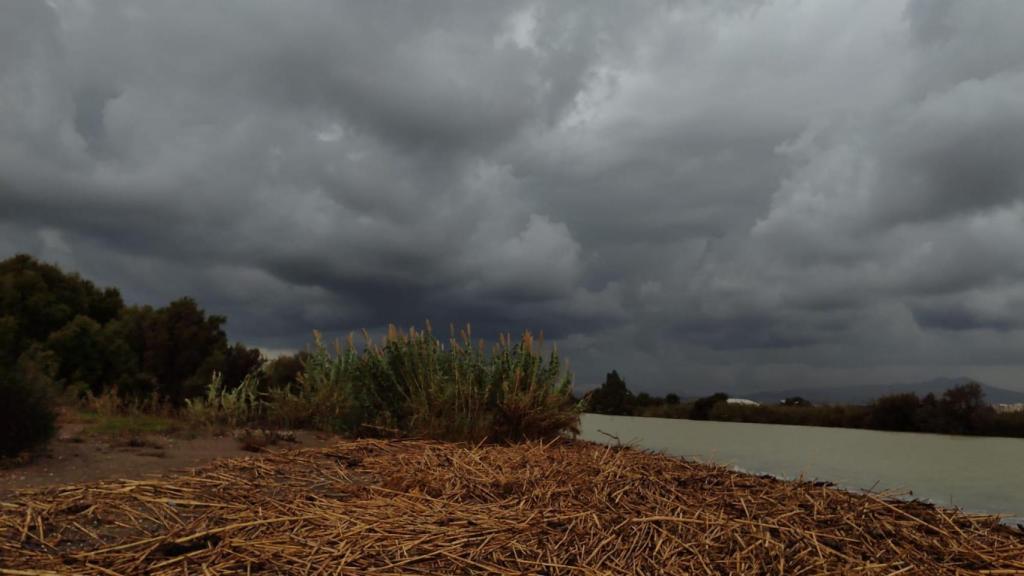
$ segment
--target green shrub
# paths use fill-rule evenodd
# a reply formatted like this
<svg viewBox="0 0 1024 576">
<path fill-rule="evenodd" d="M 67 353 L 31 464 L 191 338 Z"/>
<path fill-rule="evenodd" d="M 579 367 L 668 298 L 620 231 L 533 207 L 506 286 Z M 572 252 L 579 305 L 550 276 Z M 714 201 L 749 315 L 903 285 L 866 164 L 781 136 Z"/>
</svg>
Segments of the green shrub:
<svg viewBox="0 0 1024 576">
<path fill-rule="evenodd" d="M 428 326 L 425 331 L 400 331 L 391 325 L 383 342 L 376 345 L 367 334 L 364 349 L 358 350 L 350 336 L 346 346 L 336 343 L 332 354 L 317 333 L 295 388 L 270 391 L 269 419 L 355 434 L 396 433 L 449 440 L 498 441 L 553 437 L 563 432 L 578 432 L 579 411 L 571 399 L 571 374 L 563 373 L 558 354 L 554 350 L 546 358 L 536 351 L 533 336 L 526 332 L 517 342 L 504 335 L 488 354 L 483 342 L 473 343 L 469 328 L 446 343 L 434 337 Z"/>
<path fill-rule="evenodd" d="M 186 413 L 190 421 L 214 427 L 223 425 L 233 427 L 260 421 L 264 414 L 266 403 L 264 395 L 258 391 L 259 383 L 259 372 L 253 372 L 245 376 L 240 384 L 233 389 L 225 389 L 221 372 L 213 372 L 205 397 L 199 397 L 186 400 Z"/>
<path fill-rule="evenodd" d="M 328 405 L 314 401 L 315 395 L 293 390 L 288 385 L 269 389 L 267 397 L 267 423 L 271 426 L 289 429 L 300 428 L 314 428 L 324 430 L 332 430 L 331 425 L 313 424 L 317 422 L 331 422 L 331 417 L 323 418 L 322 414 L 331 412 L 323 409 Z"/>
<path fill-rule="evenodd" d="M 56 414 L 54 409 L 53 378 L 55 368 L 46 352 L 36 356 L 30 355 L 31 351 L 24 353 L 14 369 L 4 369 L 0 375 L 0 457 L 13 456 L 44 443 L 52 437 L 56 429 Z"/>
<path fill-rule="evenodd" d="M 350 337 L 346 345 L 336 342 L 330 350 L 316 332 L 312 350 L 300 356 L 303 365 L 294 382 L 260 387 L 263 370 L 252 373 L 234 390 L 226 389 L 219 373 L 212 377 L 205 396 L 186 400 L 186 412 L 191 420 L 210 426 L 237 426 L 260 423 L 276 427 L 317 429 L 356 435 L 408 435 L 450 440 L 499 441 L 554 437 L 564 432 L 578 433 L 579 410 L 571 395 L 571 375 L 563 370 L 557 351 L 542 357 L 532 336 L 527 332 L 516 342 L 506 335 L 488 352 L 482 341 L 474 345 L 469 329 L 445 342 L 434 337 L 430 330 L 401 332 L 392 326 L 383 342 L 376 344 L 367 334 L 365 346 L 358 348 Z"/>
<path fill-rule="evenodd" d="M 314 332 L 314 347 L 305 357 L 294 385 L 272 391 L 271 420 L 276 424 L 285 424 L 296 427 L 306 427 L 337 432 L 356 430 L 368 415 L 364 413 L 370 403 L 368 399 L 362 398 L 362 402 L 357 401 L 361 391 L 352 386 L 360 371 L 358 354 L 350 338 L 348 346 L 343 349 L 339 342 L 334 342 L 334 354 L 329 352 L 318 332 Z"/>
</svg>

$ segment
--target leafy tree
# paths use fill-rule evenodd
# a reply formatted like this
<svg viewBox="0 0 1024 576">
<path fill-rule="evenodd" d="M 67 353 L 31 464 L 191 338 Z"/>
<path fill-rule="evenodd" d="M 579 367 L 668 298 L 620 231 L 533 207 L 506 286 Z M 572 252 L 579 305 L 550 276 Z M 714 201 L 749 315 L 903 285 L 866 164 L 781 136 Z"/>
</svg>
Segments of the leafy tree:
<svg viewBox="0 0 1024 576">
<path fill-rule="evenodd" d="M 670 393 L 665 396 L 665 403 L 669 405 L 678 405 L 680 402 L 680 398 L 676 393 Z"/>
<path fill-rule="evenodd" d="M 916 430 L 918 423 L 918 413 L 921 408 L 921 401 L 915 393 L 904 393 L 885 396 L 878 399 L 871 405 L 868 420 L 869 427 L 884 430 L 907 431 Z"/>
<path fill-rule="evenodd" d="M 62 384 L 97 393 L 108 387 L 116 387 L 122 395 L 143 396 L 156 392 L 175 403 L 202 391 L 213 371 L 224 371 L 227 385 L 237 384 L 245 374 L 261 362 L 258 351 L 239 345 L 229 349 L 222 327 L 226 319 L 219 316 L 208 316 L 192 299 L 182 298 L 162 308 L 125 306 L 118 291 L 113 288 L 101 289 L 78 275 L 63 272 L 56 266 L 40 262 L 28 255 L 19 255 L 0 262 L 0 375 L 10 375 L 19 356 L 33 345 L 43 343 L 55 352 L 60 362 L 55 378 Z"/>
<path fill-rule="evenodd" d="M 55 378 L 67 383 L 80 382 L 96 391 L 105 384 L 103 379 L 109 374 L 105 365 L 103 346 L 98 340 L 99 328 L 120 314 L 125 307 L 119 293 L 115 288 L 101 289 L 76 274 L 67 274 L 54 265 L 42 263 L 27 255 L 18 255 L 0 262 L 0 374 L 12 374 L 13 363 L 26 351 L 43 342 L 54 348 L 61 363 Z"/>
<path fill-rule="evenodd" d="M 236 343 L 225 351 L 221 365 L 222 382 L 226 389 L 231 390 L 237 387 L 247 375 L 261 368 L 265 361 L 259 348 L 249 348 L 241 343 Z"/>
<path fill-rule="evenodd" d="M 971 434 L 981 432 L 993 416 L 993 410 L 985 403 L 983 388 L 976 382 L 970 382 L 952 388 L 944 392 L 939 404 L 950 432 Z"/>
<path fill-rule="evenodd" d="M 58 355 L 43 345 L 35 343 L 20 355 L 15 366 L 15 373 L 19 379 L 35 387 L 45 389 L 49 392 L 56 392 L 57 388 L 55 380 L 60 366 L 60 360 Z"/>
<path fill-rule="evenodd" d="M 695 401 L 691 411 L 691 418 L 699 420 L 707 420 L 715 406 L 720 403 L 725 403 L 729 397 L 726 393 L 714 393 L 716 394 L 701 398 Z"/>
<path fill-rule="evenodd" d="M 106 369 L 108 374 L 105 385 L 115 387 L 120 395 L 127 397 L 144 398 L 160 391 L 155 375 L 143 371 L 142 366 L 145 344 L 143 336 L 144 326 L 153 319 L 154 313 L 151 307 L 130 307 L 124 309 L 117 318 L 107 323 L 101 331 L 100 338 L 104 352 Z"/>
<path fill-rule="evenodd" d="M 926 432 L 942 432 L 946 426 L 942 412 L 939 405 L 939 401 L 934 393 L 929 393 L 921 398 L 920 405 L 915 415 L 915 430 Z"/>
<path fill-rule="evenodd" d="M 601 414 L 618 415 L 630 414 L 634 404 L 633 394 L 629 391 L 624 380 L 618 374 L 616 370 L 607 374 L 605 382 L 598 388 L 591 393 L 589 404 L 590 411 Z"/>
<path fill-rule="evenodd" d="M 268 362 L 265 367 L 266 377 L 265 379 L 267 387 L 273 389 L 282 389 L 291 388 L 294 383 L 296 383 L 298 376 L 303 371 L 303 364 L 309 356 L 307 352 L 301 351 L 291 355 L 283 355 Z"/>
<path fill-rule="evenodd" d="M 12 316 L 0 316 L 0 377 L 10 375 L 15 363 L 17 359 L 18 346 L 17 345 L 18 333 L 17 320 Z"/>
<path fill-rule="evenodd" d="M 222 327 L 227 319 L 215 315 L 207 316 L 194 300 L 186 297 L 177 300 L 151 314 L 145 314 L 142 329 L 143 350 L 142 357 L 142 371 L 153 376 L 158 383 L 161 396 L 175 404 L 181 405 L 184 400 L 202 393 L 213 371 L 217 370 L 227 348 L 227 339 Z"/>
<path fill-rule="evenodd" d="M 88 316 L 78 315 L 62 328 L 50 334 L 47 340 L 47 347 L 54 352 L 60 360 L 57 376 L 63 387 L 73 386 L 91 390 L 95 394 L 100 394 L 105 383 L 106 369 L 106 354 L 100 336 L 102 328 L 97 322 Z"/>
<path fill-rule="evenodd" d="M 93 283 L 83 279 L 78 274 L 66 274 L 54 265 L 42 263 L 28 255 L 18 255 L 0 262 L 0 316 L 9 316 L 17 319 L 17 354 L 21 353 L 33 342 L 43 341 L 53 332 L 59 329 L 79 315 L 87 316 L 102 325 L 116 316 L 124 306 L 119 292 L 113 288 L 99 289 Z"/>
</svg>

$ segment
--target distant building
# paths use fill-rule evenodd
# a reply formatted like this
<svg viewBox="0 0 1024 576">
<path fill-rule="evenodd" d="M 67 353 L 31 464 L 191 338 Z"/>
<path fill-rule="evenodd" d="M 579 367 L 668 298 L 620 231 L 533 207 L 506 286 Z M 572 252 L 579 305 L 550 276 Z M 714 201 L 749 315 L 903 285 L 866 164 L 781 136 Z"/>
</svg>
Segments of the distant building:
<svg viewBox="0 0 1024 576">
<path fill-rule="evenodd" d="M 740 398 L 729 398 L 725 401 L 729 404 L 741 405 L 750 406 L 758 406 L 761 405 L 757 402 L 752 400 Z"/>
<path fill-rule="evenodd" d="M 1001 403 L 997 404 L 994 404 L 993 407 L 997 413 L 1007 413 L 1024 412 L 1024 403 Z"/>
</svg>

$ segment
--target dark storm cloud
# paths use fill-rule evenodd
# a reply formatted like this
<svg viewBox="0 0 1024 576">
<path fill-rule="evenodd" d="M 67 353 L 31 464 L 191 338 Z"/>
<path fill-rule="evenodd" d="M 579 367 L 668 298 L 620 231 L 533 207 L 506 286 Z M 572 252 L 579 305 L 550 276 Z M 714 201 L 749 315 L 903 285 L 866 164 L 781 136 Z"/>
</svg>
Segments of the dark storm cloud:
<svg viewBox="0 0 1024 576">
<path fill-rule="evenodd" d="M 19 0 L 0 4 L 0 250 L 31 252 L 123 288 L 129 300 L 152 303 L 191 293 L 212 311 L 229 315 L 231 336 L 273 349 L 301 347 L 314 327 L 333 333 L 390 322 L 472 323 L 480 336 L 527 327 L 544 330 L 571 356 L 584 388 L 613 367 L 640 389 L 689 393 L 815 383 L 975 374 L 1008 387 L 1020 383 L 1024 287 L 1024 43 L 1017 29 L 1024 13 L 1020 2 L 647 2 L 410 2 L 257 1 Z"/>
</svg>

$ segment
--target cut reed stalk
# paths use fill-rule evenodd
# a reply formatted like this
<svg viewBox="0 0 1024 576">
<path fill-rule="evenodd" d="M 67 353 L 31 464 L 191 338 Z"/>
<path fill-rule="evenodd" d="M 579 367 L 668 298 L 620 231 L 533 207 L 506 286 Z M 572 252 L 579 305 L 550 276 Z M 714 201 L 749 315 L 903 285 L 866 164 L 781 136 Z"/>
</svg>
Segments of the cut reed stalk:
<svg viewBox="0 0 1024 576">
<path fill-rule="evenodd" d="M 0 574 L 313 574 L 824 574 L 1024 574 L 1024 536 L 993 517 L 969 515 L 920 503 L 847 492 L 806 482 L 781 481 L 631 449 L 568 441 L 508 445 L 362 439 L 327 448 L 272 452 L 265 455 L 222 460 L 207 467 L 151 480 L 120 480 L 19 492 L 0 507 Z"/>
</svg>

